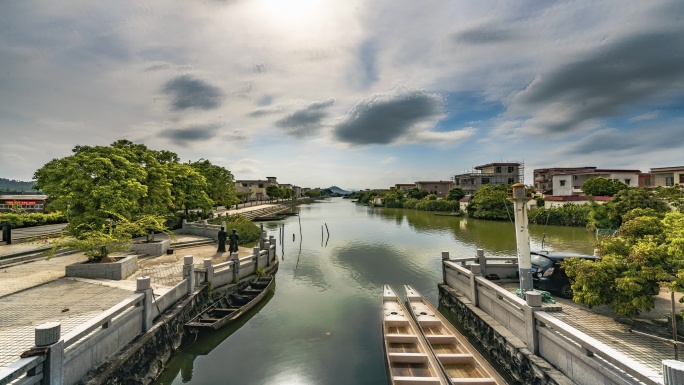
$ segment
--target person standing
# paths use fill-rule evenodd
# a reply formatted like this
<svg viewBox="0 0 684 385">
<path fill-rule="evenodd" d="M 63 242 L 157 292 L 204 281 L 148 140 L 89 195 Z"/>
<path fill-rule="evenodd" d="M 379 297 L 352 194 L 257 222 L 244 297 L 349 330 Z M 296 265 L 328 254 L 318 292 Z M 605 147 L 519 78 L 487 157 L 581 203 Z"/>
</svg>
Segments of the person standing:
<svg viewBox="0 0 684 385">
<path fill-rule="evenodd" d="M 225 247 L 227 238 L 227 234 L 224 227 L 221 227 L 220 231 L 218 233 L 218 248 L 217 252 L 226 252 L 226 248 Z"/>
</svg>

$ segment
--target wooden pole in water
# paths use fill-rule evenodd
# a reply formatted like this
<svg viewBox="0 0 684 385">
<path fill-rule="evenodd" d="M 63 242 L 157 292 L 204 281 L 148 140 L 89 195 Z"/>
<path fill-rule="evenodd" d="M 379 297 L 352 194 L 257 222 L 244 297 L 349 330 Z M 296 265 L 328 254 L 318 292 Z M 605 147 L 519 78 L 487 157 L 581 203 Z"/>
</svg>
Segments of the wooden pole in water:
<svg viewBox="0 0 684 385">
<path fill-rule="evenodd" d="M 326 222 L 325 224 L 325 228 L 329 238 L 330 233 L 329 235 L 329 232 L 328 227 Z"/>
</svg>

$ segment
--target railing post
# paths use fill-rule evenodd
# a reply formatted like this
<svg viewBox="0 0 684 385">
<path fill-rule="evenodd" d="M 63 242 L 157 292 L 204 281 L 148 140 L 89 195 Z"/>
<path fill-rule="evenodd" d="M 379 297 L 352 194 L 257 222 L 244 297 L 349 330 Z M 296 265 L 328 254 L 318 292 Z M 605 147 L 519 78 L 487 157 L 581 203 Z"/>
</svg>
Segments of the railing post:
<svg viewBox="0 0 684 385">
<path fill-rule="evenodd" d="M 145 276 L 137 278 L 136 283 L 136 293 L 144 294 L 143 304 L 143 308 L 142 333 L 147 332 L 152 327 L 153 319 L 152 309 L 153 295 L 150 285 L 151 281 L 149 276 Z"/>
<path fill-rule="evenodd" d="M 481 276 L 481 264 L 471 264 L 470 267 L 471 272 L 470 279 L 470 298 L 471 302 L 475 307 L 479 307 L 479 302 L 477 284 L 476 277 Z"/>
<path fill-rule="evenodd" d="M 527 348 L 536 355 L 539 355 L 539 344 L 534 313 L 543 309 L 542 306 L 542 298 L 540 293 L 533 291 L 525 291 L 526 302 L 525 311 L 526 333 L 527 336 L 526 343 Z"/>
<path fill-rule="evenodd" d="M 270 237 L 269 235 L 269 241 L 272 247 L 273 248 L 269 250 L 269 267 L 271 263 L 275 261 L 276 248 L 276 244 L 277 245 L 275 236 L 271 235 Z"/>
<path fill-rule="evenodd" d="M 237 252 L 235 252 L 230 255 L 230 257 L 233 262 L 233 281 L 236 282 L 239 280 L 239 274 L 240 264 L 239 257 Z"/>
<path fill-rule="evenodd" d="M 260 246 L 255 246 L 253 249 L 253 256 L 255 260 L 255 268 L 254 273 L 255 271 L 255 274 L 259 267 L 259 256 L 261 248 Z"/>
<path fill-rule="evenodd" d="M 205 282 L 210 284 L 213 282 L 214 268 L 213 270 L 212 260 L 211 258 L 207 258 L 203 260 L 203 266 L 206 270 L 205 277 Z"/>
<path fill-rule="evenodd" d="M 260 224 L 260 236 L 259 245 L 260 249 L 264 249 L 264 242 L 266 237 L 266 233 L 264 230 L 263 224 L 264 223 Z"/>
<path fill-rule="evenodd" d="M 673 385 L 684 384 L 684 362 L 677 360 L 662 360 L 662 368 L 664 383 L 666 385 Z"/>
<path fill-rule="evenodd" d="M 441 265 L 442 269 L 443 281 L 444 284 L 448 284 L 447 283 L 446 267 L 444 263 L 444 262 L 449 261 L 449 252 L 447 251 L 443 251 L 442 254 L 442 261 Z"/>
<path fill-rule="evenodd" d="M 187 279 L 187 291 L 188 295 L 192 295 L 194 291 L 195 284 L 194 279 L 195 281 L 194 267 L 193 262 L 194 264 L 194 258 L 191 254 L 184 257 L 183 275 L 184 279 Z"/>
<path fill-rule="evenodd" d="M 486 275 L 486 258 L 483 249 L 477 249 L 478 264 L 480 265 L 481 273 L 482 275 Z"/>
<path fill-rule="evenodd" d="M 271 247 L 271 243 L 268 241 L 264 242 L 264 244 L 266 252 L 266 267 L 270 266 L 270 261 Z"/>
<path fill-rule="evenodd" d="M 55 385 L 60 385 L 63 383 L 64 363 L 64 341 L 61 337 L 61 323 L 57 322 L 50 322 L 36 326 L 34 338 L 36 347 L 48 347 L 49 349 L 46 355 L 46 359 L 43 365 L 43 379 L 41 383 Z"/>
</svg>

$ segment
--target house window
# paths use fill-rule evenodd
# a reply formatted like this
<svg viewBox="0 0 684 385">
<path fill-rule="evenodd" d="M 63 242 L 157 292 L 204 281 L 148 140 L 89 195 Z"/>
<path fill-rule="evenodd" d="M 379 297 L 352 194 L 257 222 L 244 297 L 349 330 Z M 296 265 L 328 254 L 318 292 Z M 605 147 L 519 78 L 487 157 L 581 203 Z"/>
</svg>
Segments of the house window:
<svg viewBox="0 0 684 385">
<path fill-rule="evenodd" d="M 645 186 L 649 186 L 651 185 L 650 178 L 645 178 L 644 180 L 644 184 Z"/>
<path fill-rule="evenodd" d="M 560 182 L 560 186 L 565 186 L 566 181 L 565 180 L 561 180 Z"/>
<path fill-rule="evenodd" d="M 482 185 L 489 184 L 490 181 L 489 178 L 482 178 L 482 179 L 481 183 L 484 184 Z"/>
<path fill-rule="evenodd" d="M 514 178 L 508 178 L 508 182 L 506 182 L 510 185 L 514 184 L 515 183 Z"/>
<path fill-rule="evenodd" d="M 514 167 L 512 166 L 508 166 L 507 171 L 509 173 L 513 173 L 514 171 Z"/>
<path fill-rule="evenodd" d="M 684 183 L 684 174 L 679 174 L 679 183 Z"/>
<path fill-rule="evenodd" d="M 244 187 L 247 187 L 249 185 L 246 183 L 242 183 L 243 188 Z"/>
<path fill-rule="evenodd" d="M 456 186 L 460 185 L 460 180 L 457 179 L 454 181 Z"/>
<path fill-rule="evenodd" d="M 630 185 L 631 179 L 624 179 L 624 182 L 628 185 Z"/>
<path fill-rule="evenodd" d="M 665 178 L 665 185 L 668 186 L 673 186 L 674 182 L 674 177 L 668 177 L 670 176 L 666 177 Z"/>
<path fill-rule="evenodd" d="M 496 170 L 495 172 L 497 173 L 501 173 L 501 168 L 502 167 L 498 166 L 497 165 Z"/>
<path fill-rule="evenodd" d="M 258 186 L 259 188 L 263 188 L 264 186 L 264 184 L 263 183 L 259 183 Z"/>
<path fill-rule="evenodd" d="M 573 180 L 577 180 L 578 178 L 578 176 L 577 175 L 573 175 Z"/>
</svg>

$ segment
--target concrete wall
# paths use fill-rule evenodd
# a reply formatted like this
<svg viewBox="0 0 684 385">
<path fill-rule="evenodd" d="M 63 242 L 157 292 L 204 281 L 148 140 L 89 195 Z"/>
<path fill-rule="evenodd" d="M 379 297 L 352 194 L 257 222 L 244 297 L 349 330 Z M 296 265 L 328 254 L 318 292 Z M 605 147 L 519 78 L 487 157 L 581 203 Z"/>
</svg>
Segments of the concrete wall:
<svg viewBox="0 0 684 385">
<path fill-rule="evenodd" d="M 166 253 L 170 246 L 170 240 L 166 239 L 164 240 L 152 242 L 134 243 L 131 245 L 131 249 L 134 253 L 139 254 L 145 254 L 151 256 L 158 256 L 162 255 Z"/>
<path fill-rule="evenodd" d="M 101 279 L 122 280 L 134 273 L 137 269 L 137 256 L 132 255 L 115 262 L 101 263 L 79 263 L 66 266 L 65 271 L 65 276 L 70 277 L 77 277 L 95 279 Z"/>
</svg>

